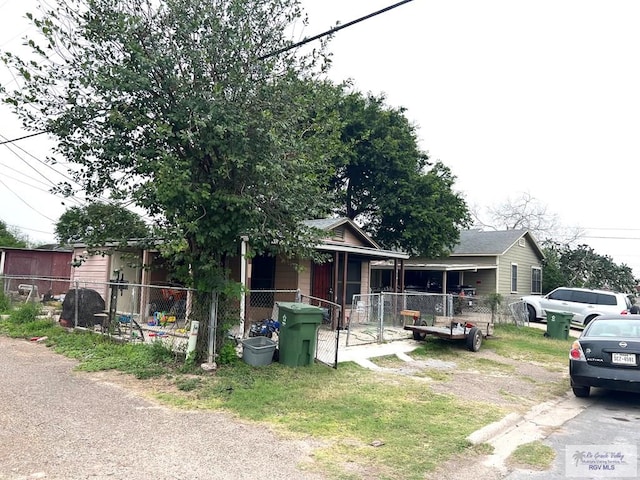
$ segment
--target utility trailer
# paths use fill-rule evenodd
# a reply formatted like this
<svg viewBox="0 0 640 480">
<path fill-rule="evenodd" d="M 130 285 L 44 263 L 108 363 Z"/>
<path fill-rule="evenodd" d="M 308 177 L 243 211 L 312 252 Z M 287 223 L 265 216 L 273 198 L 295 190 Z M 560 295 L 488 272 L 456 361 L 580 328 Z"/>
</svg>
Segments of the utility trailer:
<svg viewBox="0 0 640 480">
<path fill-rule="evenodd" d="M 485 321 L 482 325 L 466 321 L 462 322 L 451 321 L 448 325 L 437 326 L 427 324 L 426 320 L 420 320 L 420 311 L 408 310 L 402 310 L 401 314 L 404 320 L 404 329 L 412 331 L 414 340 L 424 340 L 429 335 L 448 340 L 464 340 L 468 350 L 475 352 L 479 351 L 481 347 L 483 339 L 493 334 L 493 324 Z M 411 323 L 407 325 L 409 317 Z"/>
</svg>

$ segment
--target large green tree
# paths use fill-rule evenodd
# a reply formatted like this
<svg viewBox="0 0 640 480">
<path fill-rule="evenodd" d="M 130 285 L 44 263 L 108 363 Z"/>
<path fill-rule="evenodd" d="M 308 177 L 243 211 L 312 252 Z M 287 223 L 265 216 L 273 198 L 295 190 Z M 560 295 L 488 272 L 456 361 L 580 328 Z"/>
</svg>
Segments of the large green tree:
<svg viewBox="0 0 640 480">
<path fill-rule="evenodd" d="M 249 235 L 254 252 L 270 251 L 292 256 L 313 255 L 318 232 L 304 229 L 301 220 L 327 213 L 327 145 L 331 145 L 332 117 L 319 83 L 311 82 L 321 66 L 317 58 L 286 50 L 292 43 L 287 34 L 292 23 L 301 21 L 302 13 L 296 0 L 60 0 L 43 2 L 39 15 L 29 15 L 40 35 L 27 41 L 32 53 L 22 57 L 7 51 L 2 58 L 20 80 L 18 89 L 4 93 L 4 100 L 12 105 L 28 130 L 46 132 L 57 140 L 56 157 L 72 164 L 71 175 L 88 196 L 133 201 L 153 219 L 167 242 L 175 241 L 184 246 L 166 250 L 179 254 L 182 265 L 188 265 L 192 285 L 202 292 L 225 286 L 227 258 L 237 254 L 240 236 Z M 73 184 L 61 186 L 65 194 L 73 194 Z"/>
<path fill-rule="evenodd" d="M 60 217 L 55 227 L 55 234 L 60 243 L 67 244 L 78 242 L 83 242 L 91 249 L 103 246 L 105 242 L 122 243 L 135 239 L 146 240 L 150 233 L 149 228 L 139 215 L 121 206 L 114 204 L 94 202 L 82 207 L 72 207 L 66 210 Z"/>
<path fill-rule="evenodd" d="M 624 264 L 620 265 L 616 264 L 610 256 L 597 254 L 592 248 L 586 245 L 579 245 L 575 248 L 565 244 L 549 243 L 544 248 L 546 258 L 543 273 L 543 292 L 546 293 L 559 286 L 603 289 L 609 289 L 625 293 L 635 294 L 637 282 L 630 267 Z"/>
<path fill-rule="evenodd" d="M 0 220 L 0 247 L 11 247 L 24 248 L 28 246 L 28 243 L 26 239 L 18 230 L 8 227 L 4 221 Z"/>
<path fill-rule="evenodd" d="M 404 108 L 392 108 L 386 105 L 384 96 L 364 95 L 359 92 L 345 93 L 339 98 L 338 107 L 341 123 L 341 148 L 332 159 L 337 173 L 329 186 L 339 205 L 337 212 L 356 221 L 368 233 L 383 246 L 390 249 L 400 249 L 418 256 L 436 257 L 453 247 L 459 239 L 459 229 L 468 225 L 470 217 L 464 198 L 453 190 L 455 179 L 449 168 L 440 162 L 430 163 L 427 154 L 419 149 L 416 128 L 406 119 Z"/>
</svg>

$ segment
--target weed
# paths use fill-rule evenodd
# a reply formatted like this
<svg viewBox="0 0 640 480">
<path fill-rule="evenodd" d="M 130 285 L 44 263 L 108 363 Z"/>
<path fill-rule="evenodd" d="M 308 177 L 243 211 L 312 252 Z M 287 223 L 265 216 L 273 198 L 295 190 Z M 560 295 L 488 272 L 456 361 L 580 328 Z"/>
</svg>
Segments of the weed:
<svg viewBox="0 0 640 480">
<path fill-rule="evenodd" d="M 11 322 L 15 324 L 24 324 L 30 322 L 34 322 L 37 318 L 42 313 L 42 309 L 40 304 L 30 302 L 26 302 L 28 303 L 24 303 L 16 309 L 11 312 L 10 317 Z"/>
<path fill-rule="evenodd" d="M 222 347 L 218 356 L 218 361 L 219 365 L 232 365 L 238 363 L 239 359 L 234 344 L 231 342 L 225 342 Z"/>
<path fill-rule="evenodd" d="M 1 292 L 0 293 L 0 313 L 6 313 L 10 311 L 11 309 L 11 302 L 10 297 Z"/>
<path fill-rule="evenodd" d="M 186 392 L 194 390 L 198 388 L 201 384 L 201 380 L 197 378 L 178 378 L 176 381 L 176 387 L 180 390 Z"/>
</svg>

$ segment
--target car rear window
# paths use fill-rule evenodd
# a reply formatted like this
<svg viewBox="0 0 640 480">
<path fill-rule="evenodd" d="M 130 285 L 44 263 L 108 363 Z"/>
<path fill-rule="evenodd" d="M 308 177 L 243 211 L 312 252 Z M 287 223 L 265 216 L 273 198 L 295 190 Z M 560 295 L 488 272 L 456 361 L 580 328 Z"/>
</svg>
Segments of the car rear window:
<svg viewBox="0 0 640 480">
<path fill-rule="evenodd" d="M 631 338 L 640 338 L 640 321 L 623 319 L 625 320 L 604 319 L 600 320 L 595 319 L 589 326 L 588 330 L 585 331 L 585 336 L 590 337 L 604 337 L 611 336 Z"/>
<path fill-rule="evenodd" d="M 616 297 L 614 295 L 602 294 L 597 294 L 597 302 L 594 302 L 600 305 L 610 305 L 614 306 L 617 305 Z"/>
</svg>

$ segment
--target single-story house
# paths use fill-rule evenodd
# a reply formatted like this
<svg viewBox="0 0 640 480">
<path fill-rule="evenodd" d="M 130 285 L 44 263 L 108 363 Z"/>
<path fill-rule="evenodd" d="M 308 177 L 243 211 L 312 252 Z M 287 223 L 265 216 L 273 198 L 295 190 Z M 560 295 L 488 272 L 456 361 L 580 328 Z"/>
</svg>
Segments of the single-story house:
<svg viewBox="0 0 640 480">
<path fill-rule="evenodd" d="M 0 276 L 6 277 L 4 281 L 4 292 L 30 290 L 31 294 L 41 297 L 46 294 L 59 295 L 68 289 L 71 271 L 72 249 L 64 248 L 53 245 L 49 245 L 41 248 L 24 248 L 0 247 Z"/>
<path fill-rule="evenodd" d="M 254 322 L 271 316 L 274 301 L 278 301 L 273 292 L 278 291 L 299 291 L 301 295 L 309 297 L 321 306 L 340 305 L 342 314 L 350 305 L 354 294 L 370 293 L 371 261 L 386 260 L 397 269 L 410 256 L 401 252 L 384 250 L 351 220 L 347 218 L 331 218 L 305 221 L 307 225 L 323 230 L 327 234 L 315 248 L 328 255 L 328 261 L 322 264 L 307 260 L 301 260 L 295 265 L 285 259 L 269 256 L 247 257 L 250 239 L 241 238 L 237 261 L 232 263 L 231 277 L 242 284 L 250 295 L 243 295 L 239 306 L 241 321 Z M 73 256 L 77 261 L 71 275 L 72 282 L 84 285 L 91 285 L 107 300 L 109 295 L 107 283 L 118 276 L 131 284 L 154 285 L 170 287 L 171 283 L 170 272 L 164 267 L 160 254 L 154 250 L 120 249 L 105 255 L 89 255 L 83 245 L 75 245 Z M 147 305 L 154 302 L 151 294 L 138 296 L 124 295 L 118 299 L 118 309 L 138 313 L 148 309 Z M 286 301 L 294 301 L 293 296 Z M 333 318 L 335 325 L 339 319 Z"/>
<path fill-rule="evenodd" d="M 421 258 L 410 258 L 404 262 L 404 290 L 424 291 L 438 293 L 459 293 L 462 288 L 470 288 L 477 296 L 498 293 L 505 296 L 536 294 L 542 293 L 542 269 L 544 253 L 531 233 L 527 230 L 484 231 L 473 229 L 460 231 L 460 240 L 448 257 L 435 259 Z M 394 267 L 389 261 L 378 261 L 372 263 L 372 289 L 379 291 L 391 288 L 392 282 L 389 277 Z"/>
</svg>

